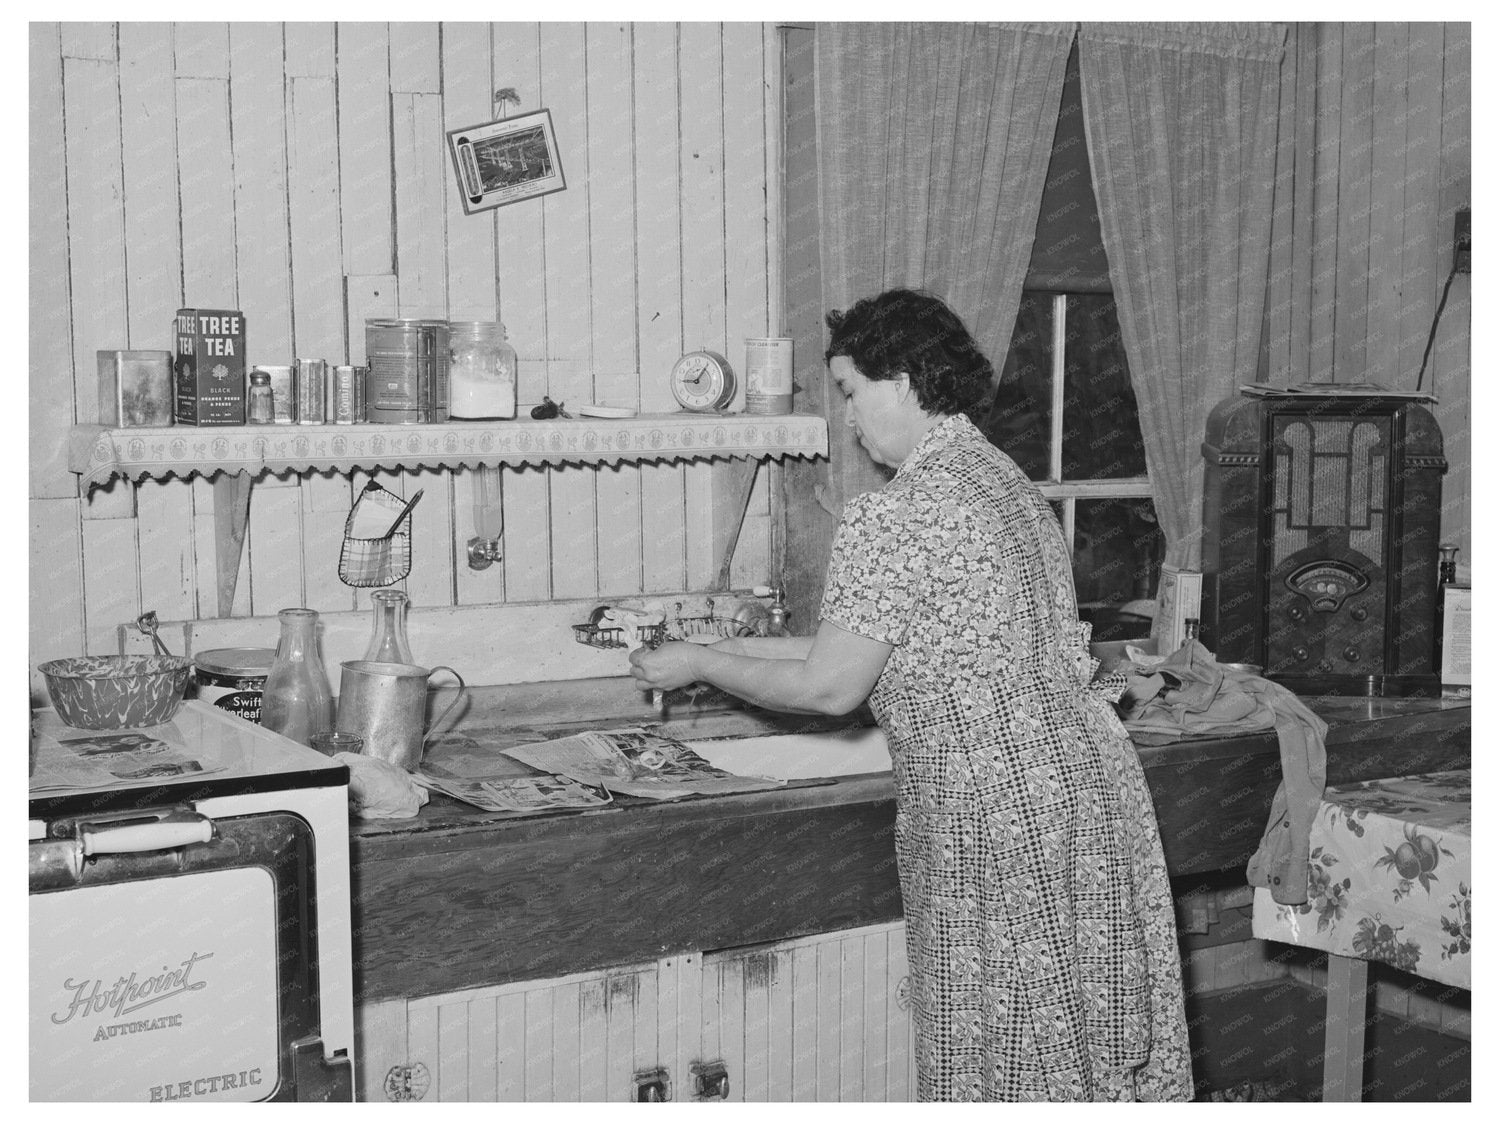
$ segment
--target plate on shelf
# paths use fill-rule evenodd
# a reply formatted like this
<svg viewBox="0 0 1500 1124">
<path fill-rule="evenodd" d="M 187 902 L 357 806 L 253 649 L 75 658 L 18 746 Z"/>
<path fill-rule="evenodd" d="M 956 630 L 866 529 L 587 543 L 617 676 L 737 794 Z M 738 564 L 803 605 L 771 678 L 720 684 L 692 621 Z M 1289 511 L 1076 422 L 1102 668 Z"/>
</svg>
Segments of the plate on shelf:
<svg viewBox="0 0 1500 1124">
<path fill-rule="evenodd" d="M 618 419 L 635 417 L 639 413 L 634 408 L 599 404 L 586 404 L 576 408 L 577 414 L 582 417 Z"/>
</svg>

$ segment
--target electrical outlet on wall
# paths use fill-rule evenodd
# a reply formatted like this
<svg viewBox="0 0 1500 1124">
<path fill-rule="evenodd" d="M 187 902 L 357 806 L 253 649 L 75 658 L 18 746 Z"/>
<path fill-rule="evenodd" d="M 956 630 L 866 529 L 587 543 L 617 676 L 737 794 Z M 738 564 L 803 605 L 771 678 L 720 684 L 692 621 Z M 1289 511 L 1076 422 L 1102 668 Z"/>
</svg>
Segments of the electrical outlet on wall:
<svg viewBox="0 0 1500 1124">
<path fill-rule="evenodd" d="M 1454 245 L 1454 272 L 1468 274 L 1471 269 L 1471 211 L 1467 208 L 1461 208 L 1456 211 L 1455 218 Z"/>
</svg>

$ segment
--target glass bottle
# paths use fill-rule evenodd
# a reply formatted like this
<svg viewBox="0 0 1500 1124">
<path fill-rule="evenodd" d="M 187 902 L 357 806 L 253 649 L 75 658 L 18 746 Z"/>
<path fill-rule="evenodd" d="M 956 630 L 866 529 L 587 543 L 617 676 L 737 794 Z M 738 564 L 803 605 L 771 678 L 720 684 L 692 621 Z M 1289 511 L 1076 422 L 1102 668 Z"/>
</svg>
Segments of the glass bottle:
<svg viewBox="0 0 1500 1124">
<path fill-rule="evenodd" d="M 1436 603 L 1436 617 L 1434 629 L 1436 666 L 1441 677 L 1444 667 L 1444 646 L 1452 639 L 1445 636 L 1445 624 L 1448 613 L 1448 597 L 1451 589 L 1456 586 L 1457 579 L 1456 564 L 1457 546 L 1449 543 L 1441 543 L 1438 548 L 1440 554 L 1438 584 Z"/>
<path fill-rule="evenodd" d="M 281 630 L 275 657 L 267 677 L 263 693 L 261 725 L 305 745 L 311 745 L 314 735 L 330 730 L 333 724 L 333 696 L 317 647 L 316 629 L 319 615 L 316 611 L 304 608 L 289 608 L 278 612 Z"/>
<path fill-rule="evenodd" d="M 363 658 L 368 661 L 414 664 L 407 638 L 406 623 L 409 602 L 408 595 L 397 589 L 379 589 L 371 594 L 373 624 L 371 637 Z"/>
<path fill-rule="evenodd" d="M 493 418 L 514 418 L 516 414 L 516 380 L 517 358 L 514 348 L 505 341 L 505 332 L 502 323 L 482 321 L 454 321 L 449 324 L 449 345 L 450 357 L 448 377 L 449 393 L 448 416 L 456 419 Z"/>
<path fill-rule="evenodd" d="M 1441 556 L 1439 564 L 1439 586 L 1456 584 L 1456 557 L 1459 548 L 1455 545 L 1443 542 L 1438 548 Z"/>
</svg>

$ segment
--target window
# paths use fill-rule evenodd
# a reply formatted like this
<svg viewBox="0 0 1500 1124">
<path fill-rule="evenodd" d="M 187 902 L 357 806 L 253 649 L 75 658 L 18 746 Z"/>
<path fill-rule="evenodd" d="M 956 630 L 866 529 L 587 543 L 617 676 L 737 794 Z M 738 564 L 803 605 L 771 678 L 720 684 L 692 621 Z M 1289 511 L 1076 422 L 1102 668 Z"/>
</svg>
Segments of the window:
<svg viewBox="0 0 1500 1124">
<path fill-rule="evenodd" d="M 1084 139 L 1075 43 L 1069 62 L 1032 259 L 998 393 L 982 427 L 991 441 L 1010 455 L 1052 501 L 1071 547 L 1080 617 L 1091 622 L 1097 642 L 1148 636 L 1164 545 L 1150 493 L 1138 413 L 1109 282 Z"/>
</svg>

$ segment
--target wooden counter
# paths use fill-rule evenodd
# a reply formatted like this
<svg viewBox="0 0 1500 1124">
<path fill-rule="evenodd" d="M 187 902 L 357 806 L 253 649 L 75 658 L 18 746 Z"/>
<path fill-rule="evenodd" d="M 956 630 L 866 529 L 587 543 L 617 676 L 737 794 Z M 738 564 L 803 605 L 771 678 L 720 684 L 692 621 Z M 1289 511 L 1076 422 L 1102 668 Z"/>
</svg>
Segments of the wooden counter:
<svg viewBox="0 0 1500 1124">
<path fill-rule="evenodd" d="M 745 946 L 897 919 L 902 914 L 892 839 L 894 796 L 890 774 L 871 774 L 828 782 L 794 782 L 780 791 L 659 803 L 623 801 L 594 812 L 503 819 L 437 796 L 414 820 L 355 822 L 352 831 L 355 979 L 358 1002 L 436 994 L 467 988 L 645 962 L 673 952 Z M 1169 869 L 1176 878 L 1244 867 L 1259 838 L 1280 773 L 1277 738 L 1270 732 L 1243 737 L 1194 739 L 1139 747 L 1161 824 Z M 1468 702 L 1337 698 L 1309 704 L 1328 722 L 1328 784 L 1467 766 L 1470 762 L 1470 712 Z"/>
</svg>

